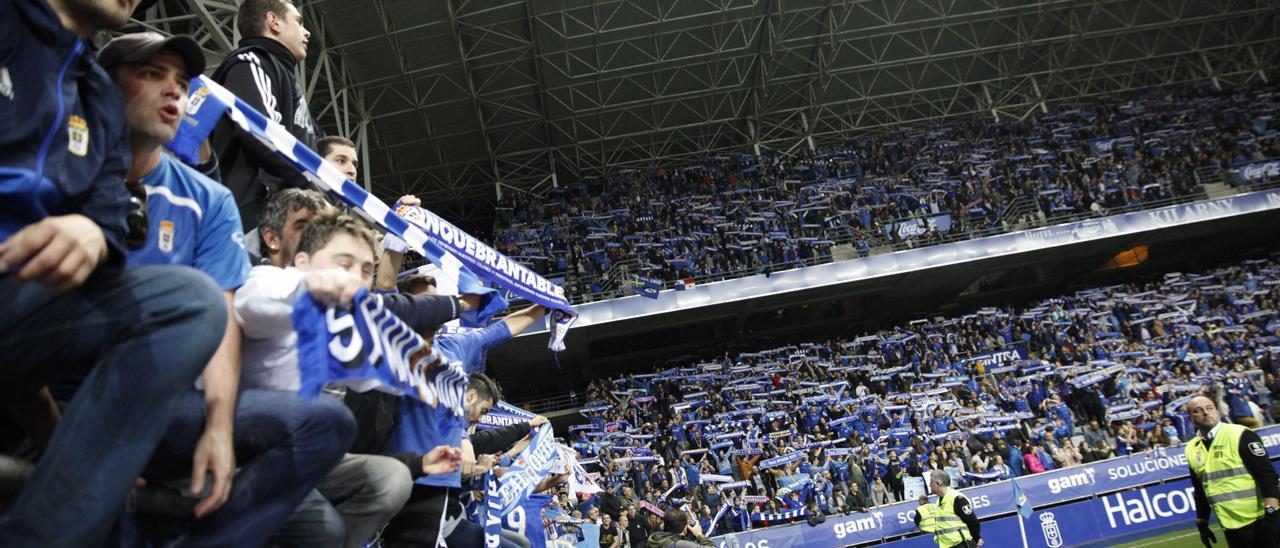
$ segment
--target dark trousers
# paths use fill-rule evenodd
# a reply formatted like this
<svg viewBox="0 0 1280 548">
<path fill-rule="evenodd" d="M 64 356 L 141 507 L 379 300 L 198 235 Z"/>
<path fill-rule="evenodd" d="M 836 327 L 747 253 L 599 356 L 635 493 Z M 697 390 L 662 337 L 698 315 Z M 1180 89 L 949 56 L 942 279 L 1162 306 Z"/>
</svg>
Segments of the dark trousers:
<svg viewBox="0 0 1280 548">
<path fill-rule="evenodd" d="M 188 267 L 148 266 L 121 272 L 99 271 L 78 289 L 61 295 L 35 283 L 17 283 L 12 276 L 0 276 L 0 398 L 26 394 L 68 375 L 88 374 L 66 408 L 45 453 L 18 499 L 0 519 L 0 546 L 96 546 L 104 543 L 135 481 L 168 429 L 178 402 L 185 397 L 221 341 L 227 319 L 223 294 L 208 276 Z"/>
<path fill-rule="evenodd" d="M 1236 529 L 1224 529 L 1225 539 L 1230 548 L 1280 548 L 1280 514 L 1273 514 L 1268 516 L 1267 515 L 1244 527 Z"/>
<path fill-rule="evenodd" d="M 432 548 L 438 544 L 450 548 L 484 548 L 484 527 L 467 519 L 458 497 L 459 488 L 430 487 L 415 484 L 409 499 L 398 514 L 394 517 L 383 531 L 381 544 L 387 548 Z M 499 538 L 499 548 L 514 548 L 521 545 L 504 536 Z M 453 529 L 442 539 L 437 538 L 442 527 Z"/>
<path fill-rule="evenodd" d="M 227 502 L 214 513 L 189 525 L 189 529 L 166 541 L 180 541 L 183 546 L 252 546 L 266 542 L 343 456 L 354 434 L 355 424 L 350 412 L 342 403 L 324 396 L 304 401 L 294 391 L 247 389 L 239 392 L 234 418 L 233 441 L 238 467 Z M 195 448 L 203 431 L 206 418 L 204 396 L 193 389 L 176 405 L 176 415 L 143 476 L 150 480 L 168 480 L 189 478 Z M 317 519 L 301 534 L 272 540 L 283 546 L 319 546 L 327 528 L 323 520 Z M 340 545 L 343 536 L 340 530 L 336 537 Z"/>
<path fill-rule="evenodd" d="M 461 504 L 457 499 L 459 490 L 455 488 L 431 487 L 415 484 L 409 499 L 398 514 L 391 520 L 383 531 L 383 546 L 389 548 L 412 547 L 435 547 L 440 540 L 439 535 L 442 527 L 448 524 L 455 528 L 465 518 Z"/>
</svg>

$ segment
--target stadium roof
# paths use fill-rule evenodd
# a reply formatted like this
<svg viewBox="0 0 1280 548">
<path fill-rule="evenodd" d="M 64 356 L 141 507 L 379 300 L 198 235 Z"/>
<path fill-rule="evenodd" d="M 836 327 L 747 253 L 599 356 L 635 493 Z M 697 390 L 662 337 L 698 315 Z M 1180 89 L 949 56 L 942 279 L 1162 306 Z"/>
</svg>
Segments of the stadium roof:
<svg viewBox="0 0 1280 548">
<path fill-rule="evenodd" d="M 1049 103 L 1185 83 L 1232 85 L 1275 78 L 1280 55 L 1280 5 L 1272 0 L 866 0 L 852 1 L 782 0 L 314 0 L 300 2 L 314 35 L 304 76 L 312 107 L 326 127 L 355 139 L 365 161 L 364 179 L 383 199 L 414 192 L 443 215 L 474 229 L 490 218 L 497 193 L 537 191 L 618 169 L 672 165 L 718 154 L 757 150 L 797 153 L 877 130 L 979 113 L 1022 118 Z M 231 0 L 165 0 L 141 17 L 153 29 L 196 34 L 216 63 L 235 41 Z"/>
</svg>

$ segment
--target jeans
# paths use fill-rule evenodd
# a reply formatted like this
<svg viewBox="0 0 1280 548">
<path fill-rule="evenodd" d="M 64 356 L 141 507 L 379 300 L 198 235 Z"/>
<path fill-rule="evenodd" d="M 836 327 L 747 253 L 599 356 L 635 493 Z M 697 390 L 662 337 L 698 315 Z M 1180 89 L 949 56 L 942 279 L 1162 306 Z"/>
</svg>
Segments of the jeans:
<svg viewBox="0 0 1280 548">
<path fill-rule="evenodd" d="M 208 276 L 187 267 L 151 266 L 120 272 L 97 272 L 78 289 L 60 295 L 35 283 L 17 283 L 11 275 L 0 276 L 0 357 L 0 398 L 29 393 L 67 374 L 89 373 L 63 413 L 49 446 L 21 494 L 7 514 L 0 516 L 0 546 L 97 546 L 104 542 L 133 484 L 169 426 L 175 403 L 187 394 L 220 343 L 227 320 L 223 294 Z"/>
<path fill-rule="evenodd" d="M 288 517 L 286 522 L 270 538 L 270 546 L 274 548 L 340 548 L 343 544 L 346 534 L 345 525 L 341 515 L 319 491 L 311 490 Z"/>
<path fill-rule="evenodd" d="M 233 441 L 238 469 L 227 502 L 215 512 L 195 522 L 174 543 L 183 546 L 256 546 L 264 544 L 345 453 L 355 434 L 354 418 L 342 403 L 324 396 L 309 400 L 300 399 L 293 391 L 249 389 L 239 392 L 233 428 Z M 148 480 L 180 480 L 185 484 L 190 477 L 194 449 L 204 429 L 206 410 L 203 394 L 189 389 L 178 406 L 178 412 L 145 474 Z"/>
<path fill-rule="evenodd" d="M 505 529 L 501 529 L 501 545 L 513 548 L 531 548 L 531 541 L 526 537 L 523 534 Z"/>
</svg>

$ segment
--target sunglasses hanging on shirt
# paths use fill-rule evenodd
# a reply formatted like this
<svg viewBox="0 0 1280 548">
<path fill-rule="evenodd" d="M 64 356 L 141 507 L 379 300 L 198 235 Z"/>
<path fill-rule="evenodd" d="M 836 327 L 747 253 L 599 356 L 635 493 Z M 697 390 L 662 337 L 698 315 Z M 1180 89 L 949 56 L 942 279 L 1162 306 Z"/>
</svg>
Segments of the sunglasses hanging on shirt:
<svg viewBox="0 0 1280 548">
<path fill-rule="evenodd" d="M 126 216 L 126 224 L 128 231 L 126 238 L 126 245 L 131 249 L 140 249 L 146 244 L 149 230 L 146 189 L 137 181 L 126 181 L 125 185 L 130 194 L 128 210 Z"/>
</svg>

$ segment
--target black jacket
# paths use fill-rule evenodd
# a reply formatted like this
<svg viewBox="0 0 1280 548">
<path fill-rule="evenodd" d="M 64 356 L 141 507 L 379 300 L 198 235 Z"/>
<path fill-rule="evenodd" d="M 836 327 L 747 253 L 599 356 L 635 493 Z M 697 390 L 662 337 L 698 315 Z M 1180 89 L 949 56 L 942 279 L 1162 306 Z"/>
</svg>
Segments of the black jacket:
<svg viewBox="0 0 1280 548">
<path fill-rule="evenodd" d="M 981 539 L 980 532 L 980 522 L 976 516 L 969 500 L 962 495 L 958 495 L 955 499 L 955 512 L 967 526 L 972 539 L 975 543 Z"/>
<path fill-rule="evenodd" d="M 1277 474 L 1268 457 L 1266 448 L 1258 434 L 1251 430 L 1245 430 L 1241 435 L 1237 450 L 1246 468 L 1258 486 L 1260 498 L 1280 498 L 1280 487 L 1277 483 Z M 1210 505 L 1205 494 L 1204 487 L 1198 476 L 1193 472 L 1189 475 L 1194 488 L 1193 493 L 1196 511 L 1198 519 L 1209 520 Z M 1196 437 L 1189 443 L 1201 443 L 1201 438 Z"/>
<path fill-rule="evenodd" d="M 846 496 L 844 502 L 846 512 L 852 510 L 860 511 L 874 506 L 868 498 L 866 493 L 861 490 L 861 486 L 857 492 L 849 492 Z"/>
<path fill-rule="evenodd" d="M 529 422 L 525 421 L 503 427 L 477 431 L 471 438 L 472 447 L 475 455 L 494 454 L 507 451 L 530 431 L 531 427 Z"/>
<path fill-rule="evenodd" d="M 362 393 L 349 390 L 345 397 L 345 402 L 352 411 L 357 423 L 357 433 L 349 452 L 359 454 L 381 454 L 393 457 L 405 464 L 415 479 L 424 475 L 421 463 L 422 455 L 409 452 L 391 454 L 387 452 L 387 441 L 398 420 L 401 397 L 374 390 Z M 424 331 L 433 330 L 442 324 L 458 317 L 460 309 L 457 297 L 447 296 L 412 296 L 400 294 L 383 294 L 382 298 L 385 306 L 395 315 L 415 330 Z"/>
<path fill-rule="evenodd" d="M 296 138 L 308 147 L 314 148 L 320 131 L 310 112 L 295 74 L 296 61 L 284 45 L 270 38 L 253 37 L 242 39 L 239 48 L 228 55 L 213 75 L 213 79 L 270 119 L 282 125 Z M 212 146 L 218 158 L 222 181 L 235 195 L 245 232 L 258 227 L 258 215 L 271 193 L 286 188 L 308 188 L 309 182 L 291 164 L 224 117 L 216 126 L 212 136 Z"/>
</svg>

